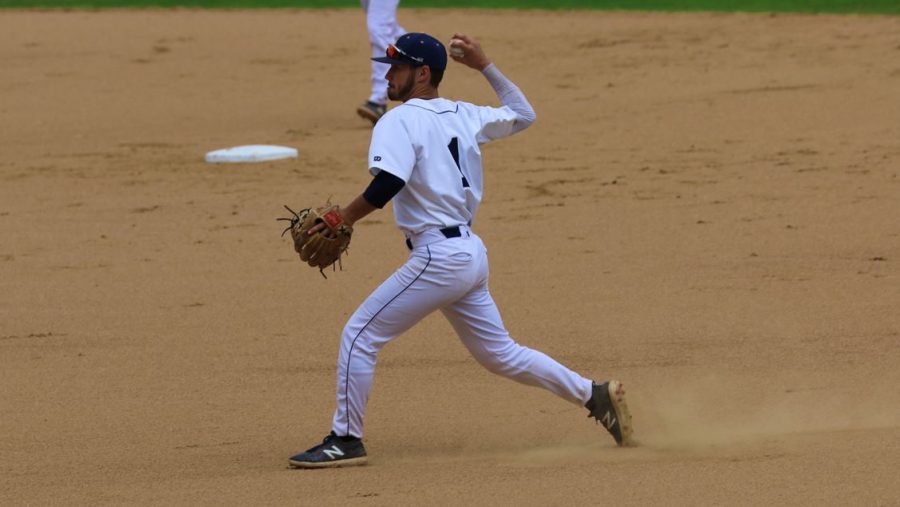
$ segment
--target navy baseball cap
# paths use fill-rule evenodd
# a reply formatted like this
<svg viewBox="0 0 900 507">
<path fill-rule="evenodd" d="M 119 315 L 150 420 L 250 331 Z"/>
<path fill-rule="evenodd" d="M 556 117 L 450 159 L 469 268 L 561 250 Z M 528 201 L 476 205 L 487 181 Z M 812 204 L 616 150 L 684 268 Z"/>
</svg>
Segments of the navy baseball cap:
<svg viewBox="0 0 900 507">
<path fill-rule="evenodd" d="M 443 44 L 432 36 L 422 33 L 408 33 L 398 38 L 396 42 L 387 47 L 386 56 L 372 58 L 373 61 L 391 64 L 401 64 L 419 66 L 428 66 L 434 69 L 445 70 L 447 65 L 447 53 Z"/>
</svg>

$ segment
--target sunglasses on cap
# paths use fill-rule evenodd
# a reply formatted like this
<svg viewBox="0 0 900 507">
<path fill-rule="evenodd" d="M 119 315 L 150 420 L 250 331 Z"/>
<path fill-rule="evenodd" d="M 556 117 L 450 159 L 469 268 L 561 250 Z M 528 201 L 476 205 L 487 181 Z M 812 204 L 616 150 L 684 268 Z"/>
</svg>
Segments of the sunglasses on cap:
<svg viewBox="0 0 900 507">
<path fill-rule="evenodd" d="M 386 50 L 386 56 L 391 59 L 405 59 L 411 62 L 416 65 L 424 65 L 424 57 L 414 57 L 408 54 L 391 43 Z"/>
</svg>

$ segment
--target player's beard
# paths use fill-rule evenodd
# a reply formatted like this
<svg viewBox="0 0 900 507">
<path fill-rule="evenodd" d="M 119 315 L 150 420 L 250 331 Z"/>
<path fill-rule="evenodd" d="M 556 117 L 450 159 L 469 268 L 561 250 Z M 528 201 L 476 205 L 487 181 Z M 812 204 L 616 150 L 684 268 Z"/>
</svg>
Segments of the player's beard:
<svg viewBox="0 0 900 507">
<path fill-rule="evenodd" d="M 414 70 L 409 75 L 406 83 L 398 90 L 395 88 L 388 87 L 388 98 L 391 100 L 395 100 L 403 102 L 407 101 L 410 97 L 413 88 L 415 84 L 415 69 L 411 69 Z"/>
</svg>

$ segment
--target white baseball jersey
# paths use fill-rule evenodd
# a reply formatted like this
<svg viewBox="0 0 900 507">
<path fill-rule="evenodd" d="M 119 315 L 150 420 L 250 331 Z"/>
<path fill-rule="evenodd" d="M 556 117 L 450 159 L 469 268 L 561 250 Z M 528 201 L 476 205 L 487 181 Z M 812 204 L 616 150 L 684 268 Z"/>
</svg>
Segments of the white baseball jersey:
<svg viewBox="0 0 900 507">
<path fill-rule="evenodd" d="M 408 235 L 432 228 L 471 224 L 483 195 L 483 179 L 479 144 L 490 140 L 485 131 L 508 134 L 517 115 L 507 107 L 499 108 L 477 106 L 467 103 L 438 98 L 430 100 L 413 99 L 391 110 L 375 124 L 369 152 L 369 169 L 373 176 L 383 169 L 407 183 L 392 201 L 398 227 Z"/>
</svg>

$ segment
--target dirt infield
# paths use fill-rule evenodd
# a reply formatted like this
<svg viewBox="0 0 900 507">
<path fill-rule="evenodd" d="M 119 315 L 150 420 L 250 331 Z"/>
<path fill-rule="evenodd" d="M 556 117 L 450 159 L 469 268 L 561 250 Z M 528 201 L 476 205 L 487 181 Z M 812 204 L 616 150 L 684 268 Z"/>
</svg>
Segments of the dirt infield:
<svg viewBox="0 0 900 507">
<path fill-rule="evenodd" d="M 0 12 L 0 504 L 703 505 L 884 505 L 900 503 L 900 57 L 900 18 L 807 16 L 403 10 L 403 26 L 448 37 L 458 29 L 477 36 L 502 70 L 523 88 L 538 113 L 537 124 L 519 136 L 485 147 L 486 197 L 475 226 L 490 248 L 493 292 L 513 337 L 598 380 L 619 377 L 627 386 L 640 448 L 618 449 L 580 407 L 487 373 L 470 358 L 443 319 L 435 315 L 387 347 L 381 355 L 366 424 L 370 467 L 329 471 L 288 471 L 286 457 L 319 441 L 330 428 L 338 334 L 351 311 L 408 253 L 387 210 L 359 223 L 344 271 L 326 279 L 298 262 L 281 231 L 282 206 L 348 201 L 368 184 L 365 162 L 370 129 L 353 111 L 367 94 L 367 42 L 362 11 L 179 11 Z M 298 160 L 233 166 L 207 165 L 202 156 L 211 149 L 258 143 L 296 146 Z M 497 103 L 484 78 L 453 63 L 441 88 L 445 97 Z"/>
</svg>

